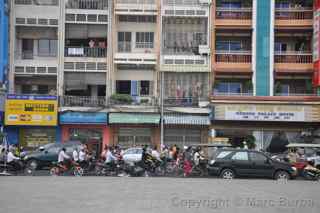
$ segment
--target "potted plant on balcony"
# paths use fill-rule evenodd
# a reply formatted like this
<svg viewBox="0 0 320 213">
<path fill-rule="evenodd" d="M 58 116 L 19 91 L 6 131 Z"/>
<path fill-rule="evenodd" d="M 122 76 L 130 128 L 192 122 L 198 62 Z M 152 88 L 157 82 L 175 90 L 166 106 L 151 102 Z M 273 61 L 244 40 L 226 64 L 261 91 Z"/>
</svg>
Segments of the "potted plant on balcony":
<svg viewBox="0 0 320 213">
<path fill-rule="evenodd" d="M 280 94 L 281 92 L 281 83 L 278 81 L 277 81 L 274 86 L 275 92 L 275 94 Z"/>
<path fill-rule="evenodd" d="M 244 92 L 250 94 L 253 92 L 253 85 L 251 80 L 247 80 L 244 84 Z"/>
<path fill-rule="evenodd" d="M 117 104 L 131 104 L 133 101 L 132 97 L 130 95 L 124 94 L 113 94 L 111 97 L 111 99 L 112 103 Z"/>
</svg>

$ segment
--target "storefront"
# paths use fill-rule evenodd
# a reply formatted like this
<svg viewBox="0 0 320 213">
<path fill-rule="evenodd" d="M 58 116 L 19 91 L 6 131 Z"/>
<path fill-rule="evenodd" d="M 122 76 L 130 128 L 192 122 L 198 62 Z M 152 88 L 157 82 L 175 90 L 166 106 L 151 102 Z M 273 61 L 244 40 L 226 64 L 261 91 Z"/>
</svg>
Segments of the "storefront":
<svg viewBox="0 0 320 213">
<path fill-rule="evenodd" d="M 127 148 L 131 147 L 148 145 L 149 146 L 160 145 L 160 130 L 159 126 L 160 120 L 160 115 L 152 113 L 109 113 L 109 123 L 111 127 L 112 131 L 111 143 L 115 145 L 118 144 L 123 148 Z"/>
<path fill-rule="evenodd" d="M 235 104 L 237 103 L 220 104 L 216 103 L 214 106 L 214 120 L 211 126 L 211 130 L 216 138 L 228 138 L 230 143 L 235 146 L 242 146 L 243 141 L 254 140 L 255 148 L 259 150 L 266 150 L 270 152 L 281 152 L 285 150 L 288 143 L 302 143 L 306 142 L 311 143 L 317 143 L 319 142 L 315 134 L 318 131 L 320 118 L 320 110 L 318 106 L 312 103 L 308 104 L 272 103 L 266 102 L 244 103 Z"/>
<path fill-rule="evenodd" d="M 107 113 L 101 112 L 64 112 L 59 115 L 60 124 L 62 133 L 62 142 L 66 143 L 70 141 L 79 141 L 88 145 L 89 149 L 97 156 L 101 153 L 104 146 L 109 144 L 110 131 L 107 125 Z"/>
<path fill-rule="evenodd" d="M 170 147 L 171 146 L 176 145 L 181 148 L 185 146 L 195 145 L 202 143 L 208 143 L 208 133 L 210 122 L 209 115 L 199 115 L 177 114 L 166 114 L 164 117 L 164 122 L 165 126 L 164 131 L 164 144 Z"/>
<path fill-rule="evenodd" d="M 8 95 L 6 100 L 5 113 L 5 131 L 7 135 L 7 139 L 10 144 L 15 144 L 25 148 L 27 150 L 32 150 L 49 143 L 55 143 L 60 141 L 60 129 L 57 125 L 57 111 L 58 105 L 56 96 L 31 96 L 25 95 L 21 96 L 17 95 Z"/>
</svg>

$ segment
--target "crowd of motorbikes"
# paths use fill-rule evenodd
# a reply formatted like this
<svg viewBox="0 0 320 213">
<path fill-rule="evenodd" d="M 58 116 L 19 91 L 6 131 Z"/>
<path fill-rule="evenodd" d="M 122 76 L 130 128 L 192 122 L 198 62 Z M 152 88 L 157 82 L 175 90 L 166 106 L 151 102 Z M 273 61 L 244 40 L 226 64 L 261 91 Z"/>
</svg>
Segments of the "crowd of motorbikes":
<svg viewBox="0 0 320 213">
<path fill-rule="evenodd" d="M 152 176 L 187 177 L 203 177 L 208 176 L 207 167 L 208 160 L 204 156 L 200 148 L 193 148 L 191 147 L 185 148 L 183 152 L 175 151 L 172 155 L 167 148 L 157 156 L 154 156 L 152 150 L 147 147 L 143 147 L 143 151 L 141 160 L 133 162 L 134 161 L 124 161 L 122 154 L 122 150 L 115 148 L 106 147 L 112 154 L 116 158 L 110 162 L 106 162 L 105 154 L 102 154 L 99 159 L 94 157 L 88 153 L 85 161 L 80 162 L 73 159 L 72 156 L 62 164 L 57 162 L 52 162 L 49 168 L 49 174 L 52 176 L 64 176 L 68 175 L 79 176 L 124 176 L 139 177 L 143 176 L 147 177 Z M 36 173 L 34 169 L 27 166 L 27 163 L 22 159 L 15 161 L 15 164 L 9 163 L 4 164 L 2 162 L 0 166 L 3 172 L 4 169 L 14 175 L 33 175 Z M 308 180 L 320 180 L 320 173 L 309 171 L 306 166 L 301 172 L 301 176 Z"/>
</svg>

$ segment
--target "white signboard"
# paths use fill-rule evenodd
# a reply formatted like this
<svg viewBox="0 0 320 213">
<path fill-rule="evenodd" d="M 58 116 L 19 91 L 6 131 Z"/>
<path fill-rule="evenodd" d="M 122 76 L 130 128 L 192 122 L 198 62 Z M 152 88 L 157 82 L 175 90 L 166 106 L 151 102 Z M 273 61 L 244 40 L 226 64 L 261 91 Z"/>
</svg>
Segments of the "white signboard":
<svg viewBox="0 0 320 213">
<path fill-rule="evenodd" d="M 244 105 L 240 106 L 225 106 L 225 120 L 234 120 L 255 121 L 283 121 L 300 122 L 305 121 L 305 114 L 304 107 L 286 106 L 247 106 Z"/>
</svg>

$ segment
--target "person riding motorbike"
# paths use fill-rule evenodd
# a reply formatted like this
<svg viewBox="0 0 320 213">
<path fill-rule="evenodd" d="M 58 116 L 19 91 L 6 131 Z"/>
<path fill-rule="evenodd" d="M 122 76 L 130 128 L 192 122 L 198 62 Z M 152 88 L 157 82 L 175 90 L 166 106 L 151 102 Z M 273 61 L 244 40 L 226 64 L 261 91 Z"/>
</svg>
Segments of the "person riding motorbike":
<svg viewBox="0 0 320 213">
<path fill-rule="evenodd" d="M 111 169 L 115 168 L 115 162 L 117 161 L 117 157 L 114 156 L 112 152 L 112 149 L 108 147 L 107 147 L 105 155 L 105 164 L 109 166 L 110 166 Z"/>
<path fill-rule="evenodd" d="M 192 170 L 192 147 L 187 147 L 183 154 L 183 158 L 184 162 L 183 164 L 184 176 L 186 177 L 190 175 Z"/>
<path fill-rule="evenodd" d="M 15 151 L 14 148 L 10 148 L 8 153 L 7 154 L 7 160 L 6 158 L 8 165 L 12 166 L 12 168 L 16 171 L 18 171 L 22 169 L 22 165 L 20 161 L 20 158 L 15 156 L 14 151 Z"/>
<path fill-rule="evenodd" d="M 68 165 L 68 161 L 72 158 L 70 156 L 66 154 L 66 148 L 63 147 L 61 151 L 59 152 L 58 159 L 58 165 L 65 170 L 67 170 Z"/>
<path fill-rule="evenodd" d="M 319 178 L 320 176 L 320 170 L 315 167 L 314 166 L 314 161 L 308 161 L 306 166 L 304 168 L 305 175 L 306 177 L 317 178 L 315 177 Z"/>
</svg>

